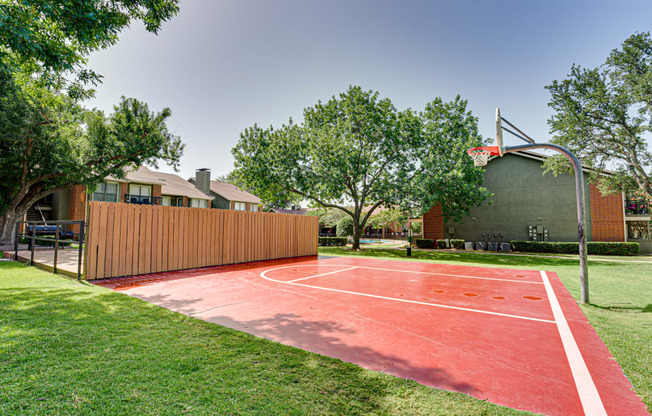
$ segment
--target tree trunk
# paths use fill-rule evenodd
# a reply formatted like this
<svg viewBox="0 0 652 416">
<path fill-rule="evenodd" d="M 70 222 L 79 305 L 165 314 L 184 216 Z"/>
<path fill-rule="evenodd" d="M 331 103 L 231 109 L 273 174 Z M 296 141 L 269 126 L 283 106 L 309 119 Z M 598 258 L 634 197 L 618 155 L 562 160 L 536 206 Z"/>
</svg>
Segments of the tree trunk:
<svg viewBox="0 0 652 416">
<path fill-rule="evenodd" d="M 23 216 L 18 214 L 14 211 L 9 211 L 0 217 L 0 247 L 13 247 L 15 242 L 15 230 L 16 222 Z"/>
<path fill-rule="evenodd" d="M 362 231 L 358 223 L 358 221 L 354 220 L 353 229 L 353 241 L 352 250 L 359 251 L 360 249 L 360 243 L 361 231 Z"/>
</svg>

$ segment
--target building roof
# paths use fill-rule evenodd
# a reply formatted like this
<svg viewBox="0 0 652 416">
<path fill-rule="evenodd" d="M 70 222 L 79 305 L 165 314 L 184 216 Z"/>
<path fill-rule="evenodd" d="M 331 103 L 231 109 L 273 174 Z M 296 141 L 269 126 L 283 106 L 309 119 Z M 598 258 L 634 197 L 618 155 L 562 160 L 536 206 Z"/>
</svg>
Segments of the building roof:
<svg viewBox="0 0 652 416">
<path fill-rule="evenodd" d="M 513 152 L 507 154 L 511 155 L 515 155 L 536 160 L 543 162 L 550 156 L 529 150 L 521 150 Z M 613 172 L 609 170 L 601 170 L 582 164 L 582 169 L 585 171 L 590 171 L 595 172 L 604 176 L 609 176 L 613 175 Z M 488 160 L 493 160 L 500 157 L 498 156 L 493 156 Z"/>
<path fill-rule="evenodd" d="M 299 210 L 283 209 L 275 208 L 271 208 L 270 211 L 276 213 L 284 214 L 299 215 L 306 215 L 307 209 L 300 208 Z"/>
<path fill-rule="evenodd" d="M 254 203 L 258 204 L 262 201 L 258 197 L 248 192 L 242 190 L 233 184 L 215 181 L 216 180 L 210 180 L 210 190 L 225 199 L 229 201 Z"/>
<path fill-rule="evenodd" d="M 142 166 L 137 169 L 128 171 L 125 179 L 116 179 L 112 177 L 108 177 L 105 179 L 114 180 L 119 182 L 138 183 L 162 185 L 161 192 L 162 195 L 178 196 L 185 196 L 189 198 L 208 200 L 212 200 L 213 197 L 205 194 L 197 189 L 195 186 L 176 174 L 172 174 L 153 171 L 144 166 Z"/>
</svg>

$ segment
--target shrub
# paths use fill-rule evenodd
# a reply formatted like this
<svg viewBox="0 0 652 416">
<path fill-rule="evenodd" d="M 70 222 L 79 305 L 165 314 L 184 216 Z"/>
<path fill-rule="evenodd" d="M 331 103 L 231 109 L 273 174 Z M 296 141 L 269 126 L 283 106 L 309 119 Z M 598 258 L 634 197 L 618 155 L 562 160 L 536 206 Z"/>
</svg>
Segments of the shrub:
<svg viewBox="0 0 652 416">
<path fill-rule="evenodd" d="M 318 245 L 321 246 L 346 246 L 347 242 L 347 237 L 319 237 L 318 240 Z"/>
<path fill-rule="evenodd" d="M 338 237 L 345 237 L 353 235 L 353 230 L 354 226 L 353 222 L 353 218 L 347 215 L 347 216 L 341 218 L 338 222 L 336 226 L 336 233 Z"/>
<path fill-rule="evenodd" d="M 416 239 L 415 241 L 418 248 L 423 248 L 430 249 L 434 248 L 434 243 L 432 239 Z"/>
<path fill-rule="evenodd" d="M 445 249 L 447 248 L 446 244 L 446 240 L 442 239 L 438 239 L 437 241 L 436 239 L 436 244 L 438 249 Z"/>
<path fill-rule="evenodd" d="M 450 239 L 450 241 L 452 248 L 459 249 L 464 249 L 465 241 L 464 239 Z"/>
<path fill-rule="evenodd" d="M 510 241 L 511 246 L 514 251 L 524 252 L 541 253 L 570 254 L 579 254 L 579 243 L 575 242 L 551 242 L 529 241 Z M 636 255 L 639 251 L 639 244 L 632 242 L 587 242 L 587 254 L 596 255 Z"/>
</svg>

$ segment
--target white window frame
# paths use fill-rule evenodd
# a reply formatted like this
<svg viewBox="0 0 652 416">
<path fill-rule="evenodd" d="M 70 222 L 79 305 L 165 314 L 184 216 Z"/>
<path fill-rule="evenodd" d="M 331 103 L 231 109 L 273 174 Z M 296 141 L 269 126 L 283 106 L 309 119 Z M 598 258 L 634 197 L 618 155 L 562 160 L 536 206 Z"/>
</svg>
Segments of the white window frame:
<svg viewBox="0 0 652 416">
<path fill-rule="evenodd" d="M 208 208 L 207 200 L 203 199 L 193 198 L 191 198 L 190 202 L 190 206 L 194 208 Z"/>
<path fill-rule="evenodd" d="M 134 195 L 144 197 L 152 197 L 152 185 L 136 184 L 129 184 L 129 190 L 128 194 L 130 195 Z M 144 189 L 148 190 L 147 194 L 142 193 L 143 188 Z M 136 189 L 138 189 L 138 192 L 135 192 Z"/>
<path fill-rule="evenodd" d="M 234 202 L 234 208 L 232 208 L 236 211 L 245 211 L 247 210 L 246 206 L 246 202 Z"/>
<path fill-rule="evenodd" d="M 104 201 L 109 202 L 119 202 L 120 194 L 120 184 L 117 182 L 110 181 L 106 181 L 99 184 L 97 185 L 105 185 L 104 196 Z M 115 200 L 107 200 L 106 197 L 107 196 L 106 189 L 106 185 L 108 185 L 109 184 L 115 184 L 116 186 L 116 193 Z M 96 201 L 95 196 L 96 193 L 98 193 L 97 189 L 92 195 L 91 193 L 91 200 Z"/>
<path fill-rule="evenodd" d="M 258 210 L 258 204 L 252 203 L 250 205 L 250 211 L 252 211 L 257 212 Z"/>
</svg>

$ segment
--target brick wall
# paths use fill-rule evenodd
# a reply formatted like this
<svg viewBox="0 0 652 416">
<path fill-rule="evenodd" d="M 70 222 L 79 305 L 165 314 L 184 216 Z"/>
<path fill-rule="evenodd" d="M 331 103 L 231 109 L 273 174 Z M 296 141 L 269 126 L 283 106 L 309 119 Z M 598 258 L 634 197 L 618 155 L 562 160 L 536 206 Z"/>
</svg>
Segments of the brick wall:
<svg viewBox="0 0 652 416">
<path fill-rule="evenodd" d="M 153 185 L 152 192 L 152 196 L 155 197 L 161 198 L 162 196 L 162 185 Z"/>
<path fill-rule="evenodd" d="M 70 207 L 69 220 L 86 220 L 86 187 L 82 185 L 76 185 L 71 188 L 70 194 Z M 79 225 L 72 225 L 71 228 L 75 233 L 79 232 Z"/>
<path fill-rule="evenodd" d="M 423 219 L 422 230 L 423 238 L 435 240 L 444 238 L 444 225 L 441 206 L 435 204 L 428 212 L 423 215 Z"/>
<path fill-rule="evenodd" d="M 185 196 L 183 196 L 182 199 L 183 199 L 182 206 L 185 207 L 189 207 L 189 198 Z"/>
<path fill-rule="evenodd" d="M 125 202 L 126 200 L 126 196 L 128 193 L 128 183 L 124 182 L 120 182 L 122 183 L 119 183 L 120 189 L 120 193 L 119 197 L 118 202 Z"/>
<path fill-rule="evenodd" d="M 606 242 L 613 241 L 624 241 L 624 217 L 622 195 L 620 194 L 603 195 L 595 184 L 590 184 L 590 191 L 591 217 L 593 241 L 602 241 Z"/>
</svg>

